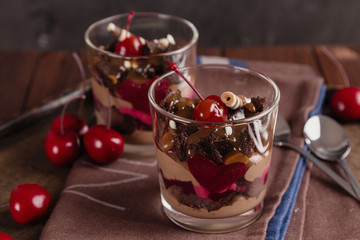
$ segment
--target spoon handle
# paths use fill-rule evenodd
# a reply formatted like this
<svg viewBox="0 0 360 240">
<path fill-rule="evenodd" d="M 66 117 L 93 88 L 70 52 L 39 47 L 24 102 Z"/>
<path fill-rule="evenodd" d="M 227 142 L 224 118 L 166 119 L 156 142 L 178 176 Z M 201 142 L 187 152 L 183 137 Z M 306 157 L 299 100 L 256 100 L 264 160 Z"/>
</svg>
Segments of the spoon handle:
<svg viewBox="0 0 360 240">
<path fill-rule="evenodd" d="M 290 142 L 276 142 L 275 144 L 279 146 L 283 146 L 291 148 L 297 151 L 311 161 L 318 167 L 326 174 L 331 178 L 356 199 L 360 202 L 360 198 L 356 196 L 355 192 L 354 191 L 346 181 L 336 173 L 324 164 L 310 153 L 301 148 L 295 144 Z"/>
<path fill-rule="evenodd" d="M 352 173 L 350 169 L 348 167 L 345 160 L 339 160 L 338 162 L 339 164 L 342 168 L 349 179 L 352 187 L 356 195 L 360 198 L 360 187 L 359 183 L 356 178 Z"/>
</svg>

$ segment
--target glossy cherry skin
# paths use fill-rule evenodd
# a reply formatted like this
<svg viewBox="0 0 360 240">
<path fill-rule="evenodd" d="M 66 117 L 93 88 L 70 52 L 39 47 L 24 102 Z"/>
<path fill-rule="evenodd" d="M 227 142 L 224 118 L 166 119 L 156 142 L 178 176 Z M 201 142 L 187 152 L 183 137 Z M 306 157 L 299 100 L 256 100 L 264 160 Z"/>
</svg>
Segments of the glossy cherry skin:
<svg viewBox="0 0 360 240">
<path fill-rule="evenodd" d="M 150 110 L 148 97 L 147 94 L 150 87 L 150 86 L 154 80 L 143 83 L 138 83 L 131 80 L 127 80 L 118 84 L 116 88 L 117 92 L 123 99 L 132 103 L 134 109 L 139 110 L 148 114 L 150 114 Z"/>
<path fill-rule="evenodd" d="M 48 158 L 53 164 L 57 166 L 64 167 L 69 165 L 73 163 L 77 158 L 80 152 L 80 141 L 78 135 L 71 129 L 64 129 L 64 134 L 61 134 L 60 130 L 56 131 L 50 131 L 47 135 L 45 139 L 45 148 L 46 154 Z"/>
<path fill-rule="evenodd" d="M 115 49 L 115 53 L 125 56 L 138 56 L 143 55 L 142 49 L 143 45 L 141 42 L 139 37 L 135 35 L 130 35 L 130 36 L 121 41 L 116 44 Z"/>
<path fill-rule="evenodd" d="M 155 77 L 153 80 L 148 81 L 144 83 L 138 83 L 131 80 L 127 80 L 122 82 L 117 85 L 116 90 L 119 95 L 125 100 L 130 102 L 135 110 L 139 110 L 145 113 L 150 114 L 150 109 L 149 105 L 148 92 L 151 85 L 156 79 Z M 158 83 L 155 94 L 156 98 L 156 101 L 159 102 L 164 98 L 168 92 L 170 85 L 167 80 L 164 79 Z"/>
<path fill-rule="evenodd" d="M 122 135 L 113 129 L 108 127 L 104 125 L 96 125 L 91 127 L 88 132 L 84 136 L 84 144 L 88 154 L 95 162 L 103 164 L 111 163 L 120 157 L 123 152 L 124 146 L 124 141 Z"/>
<path fill-rule="evenodd" d="M 194 120 L 213 122 L 225 121 L 227 120 L 228 110 L 226 106 L 222 103 L 220 97 L 219 97 L 215 95 L 210 95 L 202 101 L 200 101 L 198 105 L 195 107 L 194 112 Z"/>
<path fill-rule="evenodd" d="M 50 206 L 51 202 L 51 197 L 48 191 L 43 187 L 37 184 L 29 183 L 18 185 L 12 192 L 10 198 L 9 204 L 10 212 L 12 216 L 15 221 L 21 224 L 26 224 L 33 223 L 37 221 L 43 217 L 47 212 Z"/>
<path fill-rule="evenodd" d="M 68 128 L 72 129 L 80 136 L 84 135 L 88 130 L 89 129 L 87 124 L 83 119 L 76 115 L 72 114 L 65 114 L 63 120 L 63 128 Z M 51 130 L 55 131 L 59 131 L 61 126 L 61 116 L 59 116 L 53 120 L 51 127 Z"/>
<path fill-rule="evenodd" d="M 339 90 L 335 92 L 331 98 L 330 103 L 331 109 L 336 118 L 343 121 L 353 121 L 359 119 L 360 119 L 360 88 L 354 87 L 346 87 L 344 88 Z"/>
<path fill-rule="evenodd" d="M 0 240 L 14 240 L 12 237 L 4 233 L 1 233 L 0 231 Z"/>
</svg>

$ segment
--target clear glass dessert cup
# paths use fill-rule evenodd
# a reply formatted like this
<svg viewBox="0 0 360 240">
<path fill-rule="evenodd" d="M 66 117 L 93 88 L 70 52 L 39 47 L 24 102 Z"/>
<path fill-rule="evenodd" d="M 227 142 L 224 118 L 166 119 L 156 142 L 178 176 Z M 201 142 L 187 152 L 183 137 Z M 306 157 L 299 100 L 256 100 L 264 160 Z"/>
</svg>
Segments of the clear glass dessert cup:
<svg viewBox="0 0 360 240">
<path fill-rule="evenodd" d="M 273 140 L 280 96 L 279 89 L 272 80 L 261 74 L 248 69 L 229 65 L 209 65 L 205 64 L 181 68 L 180 72 L 190 80 L 203 97 L 214 95 L 220 96 L 223 92 L 231 91 L 248 99 L 260 97 L 265 98 L 264 108 L 259 112 L 250 116 L 243 115 L 239 112 L 236 120 L 217 122 L 209 122 L 199 121 L 184 117 L 189 115 L 174 114 L 165 110 L 163 101 L 166 97 L 166 88 L 172 91 L 181 90 L 181 98 L 188 99 L 197 99 L 196 93 L 174 72 L 167 73 L 158 78 L 151 86 L 149 92 L 149 98 L 153 123 L 153 130 L 158 168 L 162 207 L 168 218 L 181 227 L 197 232 L 212 233 L 230 232 L 247 226 L 253 222 L 261 215 L 267 188 L 267 178 L 270 167 L 273 144 Z M 176 101 L 174 105 L 190 101 L 181 99 Z"/>
<path fill-rule="evenodd" d="M 85 37 L 87 57 L 89 68 L 92 74 L 91 83 L 95 104 L 95 115 L 98 124 L 106 124 L 109 115 L 107 110 L 111 107 L 111 127 L 121 133 L 125 140 L 124 153 L 142 153 L 148 151 L 154 153 L 151 119 L 148 99 L 147 95 L 149 87 L 156 77 L 161 75 L 168 71 L 168 61 L 174 62 L 181 67 L 195 64 L 198 32 L 194 25 L 187 20 L 177 17 L 158 13 L 144 12 L 136 12 L 130 24 L 129 32 L 145 40 L 154 41 L 163 44 L 161 39 L 165 39 L 166 45 L 174 39 L 175 45 L 161 53 L 155 51 L 137 56 L 125 56 L 112 52 L 115 38 L 108 30 L 109 23 L 113 23 L 121 29 L 126 29 L 126 24 L 128 17 L 128 13 L 109 17 L 94 23 L 86 30 Z"/>
</svg>

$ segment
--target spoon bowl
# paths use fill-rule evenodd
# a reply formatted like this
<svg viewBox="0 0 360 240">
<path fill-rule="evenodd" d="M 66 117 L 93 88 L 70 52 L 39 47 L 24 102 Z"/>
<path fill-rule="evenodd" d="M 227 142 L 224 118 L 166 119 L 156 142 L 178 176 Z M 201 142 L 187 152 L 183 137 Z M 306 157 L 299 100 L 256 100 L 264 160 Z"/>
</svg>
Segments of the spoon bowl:
<svg viewBox="0 0 360 240">
<path fill-rule="evenodd" d="M 341 125 L 331 118 L 323 115 L 317 115 L 313 116 L 307 120 L 304 126 L 303 133 L 305 138 L 305 142 L 312 152 L 321 159 L 331 161 L 336 161 L 342 168 L 348 177 L 354 190 L 358 197 L 360 197 L 360 186 L 357 180 L 348 167 L 345 160 L 351 150 L 350 143 Z"/>
<path fill-rule="evenodd" d="M 349 153 L 351 149 L 349 141 L 342 127 L 334 120 L 326 116 L 322 115 L 317 115 L 308 119 L 304 126 L 304 130 L 303 131 L 306 143 L 314 154 L 320 158 L 325 160 L 334 161 L 338 159 L 342 159 L 346 158 Z"/>
<path fill-rule="evenodd" d="M 316 157 L 309 152 L 297 145 L 289 141 L 291 133 L 291 130 L 289 125 L 285 119 L 279 115 L 278 116 L 275 132 L 274 141 L 274 145 L 276 146 L 290 148 L 296 151 L 304 156 L 316 166 L 320 168 L 323 172 L 336 182 L 340 186 L 357 200 L 360 201 L 360 197 L 358 197 L 354 190 L 341 176 L 334 172 L 334 171 L 324 164 Z"/>
</svg>

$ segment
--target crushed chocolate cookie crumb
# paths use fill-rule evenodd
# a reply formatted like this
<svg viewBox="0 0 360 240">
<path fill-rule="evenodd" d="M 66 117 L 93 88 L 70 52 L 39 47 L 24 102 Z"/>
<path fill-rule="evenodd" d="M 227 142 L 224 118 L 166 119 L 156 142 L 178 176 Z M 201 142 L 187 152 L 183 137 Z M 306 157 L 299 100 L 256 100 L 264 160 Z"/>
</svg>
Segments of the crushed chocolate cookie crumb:
<svg viewBox="0 0 360 240">
<path fill-rule="evenodd" d="M 228 191 L 220 194 L 210 194 L 209 199 L 200 198 L 193 194 L 191 195 L 185 195 L 183 194 L 179 196 L 179 202 L 190 207 L 197 209 L 205 209 L 209 212 L 218 210 L 219 209 L 224 206 L 231 205 L 235 196 L 237 193 L 232 191 Z"/>
<path fill-rule="evenodd" d="M 197 153 L 201 155 L 205 156 L 213 161 L 218 164 L 223 163 L 223 161 L 224 155 L 232 149 L 232 146 L 229 140 L 222 138 L 213 132 L 210 132 L 208 138 L 204 139 L 197 144 L 193 144 L 192 149 Z"/>
<path fill-rule="evenodd" d="M 252 138 L 250 136 L 247 129 L 243 129 L 237 137 L 238 140 L 240 144 L 239 143 L 239 148 L 238 150 L 247 156 L 251 156 L 254 151 L 255 147 L 256 147 L 254 142 Z"/>
<path fill-rule="evenodd" d="M 260 112 L 262 112 L 264 110 L 266 102 L 265 98 L 257 97 L 255 98 L 251 98 L 251 101 L 254 105 L 257 113 Z"/>
<path fill-rule="evenodd" d="M 180 161 L 187 161 L 187 155 L 186 150 L 187 144 L 188 134 L 185 132 L 180 131 L 179 133 L 174 136 L 174 140 L 175 150 L 178 157 Z"/>
</svg>

